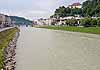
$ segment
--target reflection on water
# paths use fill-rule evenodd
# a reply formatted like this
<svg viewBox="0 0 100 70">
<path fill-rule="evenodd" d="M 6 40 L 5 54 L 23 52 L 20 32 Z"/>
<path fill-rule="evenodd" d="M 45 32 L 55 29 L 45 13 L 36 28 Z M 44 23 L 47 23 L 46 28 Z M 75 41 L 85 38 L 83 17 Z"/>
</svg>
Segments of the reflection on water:
<svg viewBox="0 0 100 70">
<path fill-rule="evenodd" d="M 74 33 L 62 31 L 56 31 L 44 29 L 35 28 L 27 27 L 29 28 L 22 27 L 21 30 L 19 39 L 17 45 L 16 54 L 17 52 L 16 59 L 17 63 L 16 66 L 16 70 L 100 70 L 100 36 L 99 36 L 88 34 Z"/>
</svg>

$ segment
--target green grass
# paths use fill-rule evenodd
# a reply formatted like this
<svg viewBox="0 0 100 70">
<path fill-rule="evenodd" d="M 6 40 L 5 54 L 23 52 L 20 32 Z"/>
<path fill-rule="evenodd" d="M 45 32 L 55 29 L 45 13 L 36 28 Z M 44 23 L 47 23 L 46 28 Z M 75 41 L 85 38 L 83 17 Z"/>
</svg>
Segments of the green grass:
<svg viewBox="0 0 100 70">
<path fill-rule="evenodd" d="M 38 28 L 42 28 L 51 29 L 58 30 L 62 30 L 69 31 L 78 32 L 87 33 L 96 34 L 100 34 L 100 27 L 74 27 L 68 26 L 70 27 L 64 26 L 42 26 Z"/>
<path fill-rule="evenodd" d="M 0 70 L 2 69 L 4 65 L 3 60 L 4 62 L 4 50 L 8 45 L 10 41 L 11 40 L 12 40 L 16 32 L 19 31 L 18 28 L 11 28 L 13 29 L 9 29 L 2 32 L 0 32 Z"/>
</svg>

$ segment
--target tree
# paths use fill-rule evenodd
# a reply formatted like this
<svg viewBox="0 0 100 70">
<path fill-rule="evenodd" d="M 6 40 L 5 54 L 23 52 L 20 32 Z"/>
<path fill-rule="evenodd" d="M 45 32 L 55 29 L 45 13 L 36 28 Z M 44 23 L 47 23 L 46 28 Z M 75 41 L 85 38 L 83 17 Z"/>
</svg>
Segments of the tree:
<svg viewBox="0 0 100 70">
<path fill-rule="evenodd" d="M 82 13 L 82 9 L 76 8 L 75 9 L 71 9 L 72 11 L 73 12 L 69 12 L 73 15 L 81 15 Z"/>
<path fill-rule="evenodd" d="M 100 5 L 97 5 L 95 10 L 95 14 L 98 18 L 100 15 Z"/>
<path fill-rule="evenodd" d="M 83 1 L 82 9 L 83 7 L 83 12 L 84 16 L 96 16 L 100 17 L 100 0 L 88 0 L 84 2 Z"/>
<path fill-rule="evenodd" d="M 60 7 L 57 9 L 56 10 L 54 15 L 57 17 L 65 17 L 66 15 L 66 9 L 63 5 L 62 7 Z"/>
<path fill-rule="evenodd" d="M 57 9 L 56 10 L 54 15 L 53 16 L 53 17 L 57 17 L 55 18 L 60 17 L 65 17 L 70 16 L 81 15 L 82 13 L 82 9 L 77 8 L 73 9 L 69 8 L 70 7 L 64 8 L 66 7 L 62 6 Z M 52 17 L 52 16 L 51 16 L 51 17 Z"/>
</svg>

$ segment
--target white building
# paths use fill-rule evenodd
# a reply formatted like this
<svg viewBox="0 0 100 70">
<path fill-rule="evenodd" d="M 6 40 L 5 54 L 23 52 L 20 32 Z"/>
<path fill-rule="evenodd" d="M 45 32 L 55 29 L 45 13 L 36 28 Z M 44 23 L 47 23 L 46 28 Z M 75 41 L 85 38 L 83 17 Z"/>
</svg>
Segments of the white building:
<svg viewBox="0 0 100 70">
<path fill-rule="evenodd" d="M 11 20 L 9 16 L 2 14 L 0 14 L 0 26 L 1 28 L 4 27 L 12 25 L 11 24 Z"/>
<path fill-rule="evenodd" d="M 46 19 L 40 18 L 42 19 L 38 19 L 38 25 L 51 25 L 52 23 L 55 19 L 54 18 L 50 18 Z"/>
<path fill-rule="evenodd" d="M 11 26 L 12 24 L 11 18 L 10 17 L 6 15 L 6 24 L 7 26 Z"/>
<path fill-rule="evenodd" d="M 67 6 L 70 8 L 74 8 L 72 9 L 77 8 L 82 8 L 82 5 L 79 3 L 73 3 L 74 4 Z"/>
<path fill-rule="evenodd" d="M 4 27 L 4 26 L 6 22 L 6 16 L 2 14 L 0 14 L 0 27 Z"/>
</svg>

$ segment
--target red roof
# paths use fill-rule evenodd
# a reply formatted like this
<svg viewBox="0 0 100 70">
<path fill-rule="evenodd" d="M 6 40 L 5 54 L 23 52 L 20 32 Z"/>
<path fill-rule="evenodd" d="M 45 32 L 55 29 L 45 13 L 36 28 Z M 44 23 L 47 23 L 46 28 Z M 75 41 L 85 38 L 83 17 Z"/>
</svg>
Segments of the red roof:
<svg viewBox="0 0 100 70">
<path fill-rule="evenodd" d="M 78 3 L 74 3 L 70 6 L 80 6 L 82 4 Z"/>
</svg>

